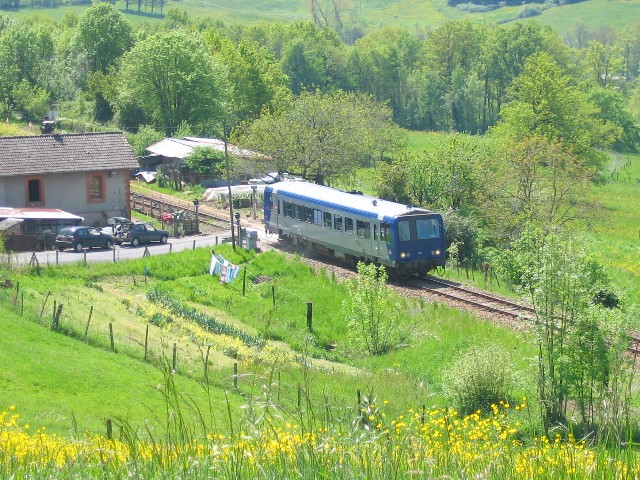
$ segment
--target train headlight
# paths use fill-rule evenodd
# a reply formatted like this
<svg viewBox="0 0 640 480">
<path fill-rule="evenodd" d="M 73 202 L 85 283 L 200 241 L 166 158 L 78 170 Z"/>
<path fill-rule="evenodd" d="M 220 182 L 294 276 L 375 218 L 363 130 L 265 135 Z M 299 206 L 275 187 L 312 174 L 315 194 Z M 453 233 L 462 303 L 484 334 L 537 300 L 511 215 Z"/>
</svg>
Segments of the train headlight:
<svg viewBox="0 0 640 480">
<path fill-rule="evenodd" d="M 441 250 L 439 249 L 437 249 L 433 251 L 430 253 L 434 256 L 439 256 L 441 254 Z"/>
<path fill-rule="evenodd" d="M 405 258 L 409 258 L 410 257 L 410 253 L 408 252 L 401 252 L 400 254 L 400 258 L 405 259 Z"/>
</svg>

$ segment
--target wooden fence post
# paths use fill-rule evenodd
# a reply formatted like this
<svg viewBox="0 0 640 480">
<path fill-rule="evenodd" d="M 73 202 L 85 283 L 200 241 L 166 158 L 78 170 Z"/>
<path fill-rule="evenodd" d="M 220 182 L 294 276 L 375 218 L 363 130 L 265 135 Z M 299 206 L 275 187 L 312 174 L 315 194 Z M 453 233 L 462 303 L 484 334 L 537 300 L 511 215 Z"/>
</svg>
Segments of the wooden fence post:
<svg viewBox="0 0 640 480">
<path fill-rule="evenodd" d="M 238 386 L 238 366 L 237 362 L 234 363 L 233 372 L 234 370 L 233 378 L 234 390 L 236 390 L 237 392 Z"/>
<path fill-rule="evenodd" d="M 111 321 L 109 324 L 110 342 L 112 351 L 115 351 L 114 339 L 113 328 Z"/>
<path fill-rule="evenodd" d="M 147 361 L 148 343 L 149 330 L 149 326 L 147 323 L 146 328 L 145 336 L 144 351 L 144 360 Z"/>
<path fill-rule="evenodd" d="M 112 432 L 112 420 L 108 418 L 105 421 L 106 429 L 106 433 L 108 441 L 113 439 Z"/>
<path fill-rule="evenodd" d="M 307 306 L 307 328 L 309 332 L 313 332 L 312 321 L 312 302 L 306 302 Z"/>
<path fill-rule="evenodd" d="M 207 350 L 205 358 L 204 372 L 205 380 L 206 381 L 208 382 L 208 363 L 211 346 L 212 345 L 207 345 Z"/>
<path fill-rule="evenodd" d="M 242 294 L 243 298 L 245 296 L 246 286 L 246 277 L 247 267 L 245 266 L 243 270 L 243 277 L 242 290 Z"/>
<path fill-rule="evenodd" d="M 46 306 L 47 301 L 51 293 L 51 291 L 48 291 L 43 302 L 43 303 L 39 317 L 39 320 L 43 319 L 42 318 L 43 313 Z"/>
<path fill-rule="evenodd" d="M 176 369 L 177 365 L 177 345 L 175 342 L 173 345 L 173 354 L 172 365 L 172 369 L 174 373 L 178 370 Z"/>
<path fill-rule="evenodd" d="M 275 290 L 275 286 L 273 285 L 271 286 L 272 294 L 272 301 L 274 309 L 275 309 L 276 303 Z"/>
<path fill-rule="evenodd" d="M 86 339 L 88 334 L 89 327 L 92 316 L 93 308 L 91 305 L 90 310 L 84 334 L 84 338 Z"/>
</svg>

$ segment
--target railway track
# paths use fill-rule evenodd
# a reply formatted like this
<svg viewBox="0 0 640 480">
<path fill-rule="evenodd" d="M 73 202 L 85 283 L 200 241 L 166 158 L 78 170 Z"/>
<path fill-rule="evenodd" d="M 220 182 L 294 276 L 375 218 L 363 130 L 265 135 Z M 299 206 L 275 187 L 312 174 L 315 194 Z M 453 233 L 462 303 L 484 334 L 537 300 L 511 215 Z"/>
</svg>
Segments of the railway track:
<svg viewBox="0 0 640 480">
<path fill-rule="evenodd" d="M 532 321 L 535 315 L 535 310 L 531 307 L 481 291 L 471 289 L 449 281 L 435 277 L 429 275 L 423 279 L 418 281 L 418 285 L 429 292 L 448 299 L 466 304 L 478 309 L 500 314 L 516 319 Z"/>
<path fill-rule="evenodd" d="M 423 279 L 415 281 L 414 285 L 418 288 L 447 299 L 453 303 L 457 302 L 468 305 L 475 310 L 489 312 L 507 317 L 513 320 L 531 322 L 535 320 L 535 310 L 531 307 L 485 292 L 468 288 L 456 283 L 429 275 Z M 201 222 L 208 223 L 216 228 L 229 229 L 229 218 L 224 215 L 206 207 L 201 207 L 199 211 L 199 218 Z M 146 195 L 136 191 L 135 194 L 144 197 L 145 201 L 152 202 L 160 202 L 177 210 L 190 208 L 190 202 L 173 199 L 164 195 Z M 640 336 L 632 334 L 629 337 L 630 345 L 627 351 L 640 361 Z M 337 266 L 335 259 L 328 260 L 325 256 L 323 262 Z M 271 246 L 282 249 L 282 245 L 278 246 L 278 242 L 269 242 Z M 407 288 L 407 285 L 403 285 L 399 288 Z"/>
<path fill-rule="evenodd" d="M 183 210 L 192 211 L 194 207 L 192 203 L 184 200 L 176 199 L 166 195 L 153 193 L 142 193 L 139 191 L 133 191 L 131 196 L 135 198 L 131 206 L 142 205 L 145 213 L 156 218 L 160 219 L 162 212 L 170 210 L 177 211 Z M 214 228 L 224 230 L 229 229 L 230 219 L 222 214 L 215 211 L 203 205 L 199 208 L 198 217 L 200 223 L 209 224 Z"/>
</svg>

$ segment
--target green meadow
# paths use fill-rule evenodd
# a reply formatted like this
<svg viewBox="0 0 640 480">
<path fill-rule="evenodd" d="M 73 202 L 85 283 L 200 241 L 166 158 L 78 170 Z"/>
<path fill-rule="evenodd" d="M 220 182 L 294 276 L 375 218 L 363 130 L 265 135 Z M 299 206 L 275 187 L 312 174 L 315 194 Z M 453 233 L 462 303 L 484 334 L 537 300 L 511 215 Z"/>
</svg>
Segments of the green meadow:
<svg viewBox="0 0 640 480">
<path fill-rule="evenodd" d="M 418 0 L 385 0 L 369 1 L 355 0 L 347 4 L 342 14 L 345 23 L 360 25 L 366 30 L 389 27 L 403 29 L 422 34 L 450 19 L 468 19 L 474 22 L 491 24 L 517 21 L 524 22 L 533 20 L 549 26 L 561 35 L 572 31 L 579 22 L 594 32 L 603 27 L 611 27 L 621 30 L 634 26 L 640 13 L 640 0 L 591 0 L 546 8 L 539 15 L 522 19 L 516 19 L 523 6 L 505 6 L 486 13 L 471 13 L 449 6 L 445 0 L 422 1 Z M 127 15 L 127 19 L 135 24 L 160 22 L 170 8 L 182 8 L 193 18 L 209 18 L 229 24 L 238 23 L 311 21 L 308 2 L 301 0 L 288 1 L 278 0 L 222 0 L 215 2 L 208 0 L 182 0 L 178 2 L 167 1 L 162 14 L 156 7 L 153 14 L 145 6 L 139 14 L 135 4 L 131 3 L 127 12 L 124 2 L 116 2 L 116 6 Z M 68 13 L 80 14 L 86 7 L 77 5 L 67 5 L 53 8 L 25 8 L 18 10 L 4 10 L 2 16 L 20 16 L 41 15 L 59 21 Z M 531 4 L 538 7 L 543 4 Z"/>
<path fill-rule="evenodd" d="M 208 274 L 210 250 L 203 249 L 111 264 L 75 265 L 1 272 L 14 281 L 14 288 L 1 290 L 0 353 L 4 366 L 0 406 L 15 406 L 24 421 L 63 434 L 75 431 L 104 432 L 105 418 L 122 419 L 138 427 L 162 414 L 168 389 L 165 382 L 176 352 L 176 387 L 191 412 L 211 412 L 206 419 L 222 429 L 229 428 L 227 410 L 237 417 L 250 398 L 276 397 L 284 410 L 293 410 L 300 401 L 300 391 L 317 412 L 328 410 L 333 418 L 353 418 L 358 393 L 392 403 L 397 411 L 422 405 L 443 406 L 446 402 L 441 389 L 442 371 L 463 351 L 473 345 L 499 344 L 512 353 L 521 378 L 530 378 L 530 360 L 536 353 L 529 334 L 504 329 L 441 304 L 396 297 L 393 301 L 398 314 L 398 336 L 394 348 L 380 358 L 360 355 L 351 348 L 342 309 L 346 288 L 329 271 L 316 271 L 295 257 L 272 252 L 255 255 L 225 246 L 217 252 L 246 269 L 243 277 L 223 285 Z M 223 329 L 217 336 L 203 328 L 202 317 Z M 54 303 L 63 305 L 57 328 L 52 328 Z M 152 291 L 168 296 L 173 308 L 153 299 Z M 313 304 L 312 330 L 307 329 L 307 301 Z M 527 381 L 518 386 L 518 395 L 531 395 Z M 257 348 L 250 339 L 260 339 L 266 343 Z"/>
</svg>

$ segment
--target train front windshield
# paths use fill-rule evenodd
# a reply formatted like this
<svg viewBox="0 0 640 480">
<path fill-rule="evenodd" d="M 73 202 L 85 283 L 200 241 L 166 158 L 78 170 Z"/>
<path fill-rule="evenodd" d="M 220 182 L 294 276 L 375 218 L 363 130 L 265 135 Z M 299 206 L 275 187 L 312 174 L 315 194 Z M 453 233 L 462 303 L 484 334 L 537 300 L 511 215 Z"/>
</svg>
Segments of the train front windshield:
<svg viewBox="0 0 640 480">
<path fill-rule="evenodd" d="M 417 218 L 419 219 L 398 220 L 398 233 L 400 242 L 423 240 L 438 238 L 441 236 L 440 225 L 437 218 Z"/>
</svg>

